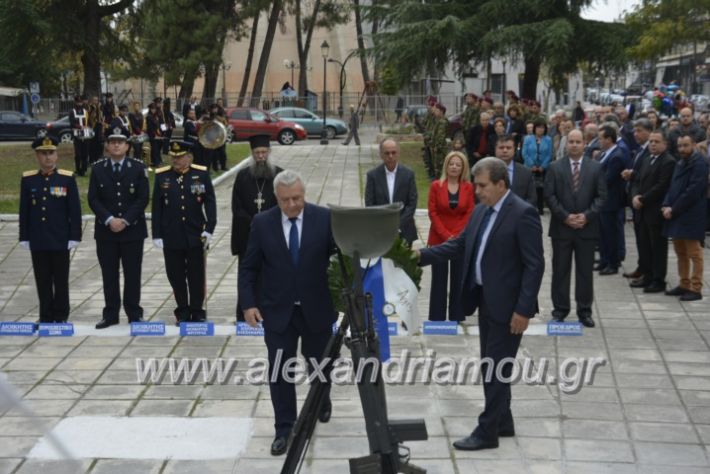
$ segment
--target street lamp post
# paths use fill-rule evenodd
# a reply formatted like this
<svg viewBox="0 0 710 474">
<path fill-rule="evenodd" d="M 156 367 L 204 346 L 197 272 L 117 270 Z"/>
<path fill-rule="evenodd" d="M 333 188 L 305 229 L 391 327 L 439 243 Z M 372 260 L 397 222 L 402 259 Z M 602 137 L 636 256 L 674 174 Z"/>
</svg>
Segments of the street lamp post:
<svg viewBox="0 0 710 474">
<path fill-rule="evenodd" d="M 222 72 L 222 77 L 223 81 L 222 88 L 222 98 L 225 106 L 227 106 L 226 91 L 226 71 L 228 71 L 231 67 L 231 62 L 223 62 L 221 66 Z"/>
<path fill-rule="evenodd" d="M 346 81 L 347 77 L 345 69 L 347 63 L 349 59 L 355 55 L 358 51 L 352 51 L 346 58 L 342 63 L 338 60 L 331 58 L 327 61 L 333 63 L 340 65 L 339 84 L 339 109 L 338 111 L 341 119 L 343 116 L 343 91 L 346 85 Z"/>
<path fill-rule="evenodd" d="M 327 62 L 329 51 L 329 45 L 325 39 L 321 45 L 321 54 L 322 52 L 324 70 L 323 75 L 323 124 L 320 145 L 327 145 L 328 143 L 326 124 L 327 105 L 326 107 L 327 99 L 326 78 L 327 66 Z"/>
<path fill-rule="evenodd" d="M 502 100 L 504 107 L 506 104 L 506 92 L 507 88 L 506 79 L 506 58 L 502 58 L 503 74 L 502 83 L 503 83 L 502 92 Z"/>
<path fill-rule="evenodd" d="M 285 68 L 290 69 L 291 71 L 291 80 L 290 84 L 293 89 L 294 87 L 294 70 L 297 66 L 294 60 L 286 59 L 284 59 L 283 63 Z"/>
</svg>

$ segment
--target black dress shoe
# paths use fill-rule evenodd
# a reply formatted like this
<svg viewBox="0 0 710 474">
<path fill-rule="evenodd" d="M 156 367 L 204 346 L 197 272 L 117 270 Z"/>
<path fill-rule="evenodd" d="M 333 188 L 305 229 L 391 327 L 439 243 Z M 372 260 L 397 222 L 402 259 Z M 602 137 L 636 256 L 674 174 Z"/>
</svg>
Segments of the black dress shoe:
<svg viewBox="0 0 710 474">
<path fill-rule="evenodd" d="M 642 277 L 638 277 L 640 278 L 633 279 L 629 284 L 630 287 L 635 288 L 644 288 L 648 286 L 652 283 L 651 281 Z"/>
<path fill-rule="evenodd" d="M 454 442 L 453 445 L 455 449 L 460 450 L 473 451 L 477 450 L 497 448 L 499 445 L 498 441 L 487 441 L 483 439 L 476 436 L 470 436 Z"/>
<path fill-rule="evenodd" d="M 130 319 L 129 320 L 129 325 L 130 323 L 139 322 L 144 322 L 144 320 L 142 316 L 139 317 Z"/>
<path fill-rule="evenodd" d="M 102 320 L 98 322 L 95 326 L 96 329 L 102 329 L 107 328 L 111 326 L 119 324 L 119 320 L 112 320 L 102 319 Z"/>
<path fill-rule="evenodd" d="M 552 314 L 551 319 L 556 322 L 564 322 L 566 315 L 554 314 Z"/>
<path fill-rule="evenodd" d="M 606 275 L 610 275 L 617 274 L 618 272 L 618 268 L 607 266 L 599 271 L 599 275 L 605 276 Z"/>
<path fill-rule="evenodd" d="M 665 295 L 672 296 L 681 296 L 690 291 L 686 289 L 679 286 L 676 287 L 670 290 L 665 291 Z"/>
<path fill-rule="evenodd" d="M 499 429 L 498 436 L 501 437 L 514 437 L 515 435 L 515 430 L 513 426 Z"/>
<path fill-rule="evenodd" d="M 660 293 L 664 291 L 666 287 L 666 286 L 665 282 L 652 282 L 649 286 L 645 287 L 643 291 L 645 293 Z"/>
<path fill-rule="evenodd" d="M 643 274 L 637 269 L 632 272 L 629 272 L 623 273 L 623 277 L 633 279 L 637 279 L 641 277 L 642 275 Z"/>
<path fill-rule="evenodd" d="M 579 321 L 582 325 L 586 327 L 591 328 L 595 327 L 595 324 L 591 316 L 579 316 Z"/>
<path fill-rule="evenodd" d="M 271 455 L 278 456 L 284 454 L 287 450 L 288 445 L 288 441 L 287 437 L 281 436 L 277 436 L 274 440 L 271 445 Z"/>
<path fill-rule="evenodd" d="M 321 409 L 319 416 L 319 421 L 323 423 L 327 423 L 330 420 L 332 412 L 332 403 L 327 403 L 329 404 L 324 404 Z"/>
<path fill-rule="evenodd" d="M 682 301 L 694 301 L 701 300 L 703 295 L 699 292 L 687 291 L 686 293 L 680 296 L 679 300 Z"/>
</svg>

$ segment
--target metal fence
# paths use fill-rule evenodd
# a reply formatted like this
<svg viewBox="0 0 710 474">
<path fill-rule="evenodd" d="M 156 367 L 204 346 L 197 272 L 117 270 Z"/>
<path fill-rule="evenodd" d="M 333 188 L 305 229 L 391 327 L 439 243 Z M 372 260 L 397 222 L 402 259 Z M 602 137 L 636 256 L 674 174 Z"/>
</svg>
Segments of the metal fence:
<svg viewBox="0 0 710 474">
<path fill-rule="evenodd" d="M 362 94 L 329 92 L 326 96 L 326 113 L 328 117 L 338 117 L 347 121 L 349 114 L 349 107 L 352 105 L 359 109 L 364 123 L 386 124 L 395 122 L 398 116 L 397 111 L 404 112 L 407 107 L 422 105 L 426 103 L 426 96 L 416 95 L 405 95 L 397 96 L 375 95 L 364 98 Z M 305 108 L 319 115 L 323 115 L 323 106 L 322 95 L 315 94 L 297 98 L 284 98 L 278 93 L 268 93 L 256 98 L 246 95 L 240 102 L 238 94 L 227 94 L 223 101 L 225 108 L 235 107 L 240 103 L 245 107 L 254 107 L 268 111 L 278 107 L 291 106 Z M 29 104 L 31 115 L 37 119 L 49 121 L 58 119 L 68 114 L 73 106 L 73 100 L 58 98 L 42 98 L 37 105 Z M 447 116 L 463 111 L 464 106 L 463 95 L 438 95 L 436 99 L 447 108 Z M 151 100 L 141 101 L 125 95 L 123 101 L 115 101 L 117 105 L 124 103 L 128 105 L 137 100 L 145 108 Z M 183 104 L 170 96 L 174 111 L 181 112 Z M 217 102 L 218 98 L 200 100 L 204 106 Z M 8 103 L 5 108 L 20 110 L 21 102 L 15 105 Z"/>
</svg>

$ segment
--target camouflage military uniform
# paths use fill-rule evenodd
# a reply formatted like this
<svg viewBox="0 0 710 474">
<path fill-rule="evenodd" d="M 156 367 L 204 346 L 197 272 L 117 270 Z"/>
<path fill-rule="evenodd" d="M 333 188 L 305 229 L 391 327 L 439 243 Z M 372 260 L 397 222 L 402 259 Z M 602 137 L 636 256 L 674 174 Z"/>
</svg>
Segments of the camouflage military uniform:
<svg viewBox="0 0 710 474">
<path fill-rule="evenodd" d="M 435 119 L 431 134 L 430 143 L 432 162 L 435 177 L 440 177 L 441 175 L 444 159 L 448 151 L 447 140 L 446 142 L 449 121 L 444 117 L 437 119 Z"/>
<path fill-rule="evenodd" d="M 433 128 L 436 119 L 431 111 L 427 111 L 422 121 L 422 125 L 424 130 L 423 135 L 424 144 L 423 153 L 424 153 L 423 160 L 428 172 L 430 178 L 435 178 L 435 170 L 433 163 L 431 148 L 431 141 Z"/>
<path fill-rule="evenodd" d="M 472 127 L 479 124 L 480 120 L 480 109 L 475 106 L 468 105 L 465 110 L 463 114 L 462 127 L 462 131 L 464 135 L 464 140 L 467 138 L 468 132 Z"/>
</svg>

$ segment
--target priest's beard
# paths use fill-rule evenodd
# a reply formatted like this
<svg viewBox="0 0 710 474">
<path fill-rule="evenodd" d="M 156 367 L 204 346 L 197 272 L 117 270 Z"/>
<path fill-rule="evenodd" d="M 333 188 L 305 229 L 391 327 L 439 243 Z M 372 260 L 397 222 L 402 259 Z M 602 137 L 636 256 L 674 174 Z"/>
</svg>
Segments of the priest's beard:
<svg viewBox="0 0 710 474">
<path fill-rule="evenodd" d="M 249 166 L 250 171 L 253 176 L 257 179 L 268 178 L 272 178 L 274 175 L 274 166 L 268 161 L 258 161 L 254 160 Z"/>
</svg>

